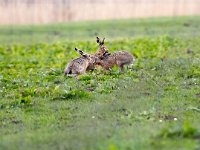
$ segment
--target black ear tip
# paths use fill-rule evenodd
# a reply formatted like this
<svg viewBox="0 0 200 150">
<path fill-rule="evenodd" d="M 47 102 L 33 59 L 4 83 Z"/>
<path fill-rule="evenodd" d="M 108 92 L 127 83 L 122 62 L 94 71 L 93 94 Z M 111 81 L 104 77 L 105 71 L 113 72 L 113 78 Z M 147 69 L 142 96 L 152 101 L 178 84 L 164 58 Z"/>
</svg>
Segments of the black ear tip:
<svg viewBox="0 0 200 150">
<path fill-rule="evenodd" d="M 111 53 L 107 52 L 106 52 L 102 55 L 105 57 L 111 55 Z"/>
<path fill-rule="evenodd" d="M 98 44 L 100 41 L 100 40 L 97 36 L 96 40 Z"/>
<path fill-rule="evenodd" d="M 77 48 L 74 49 L 77 50 Z"/>
</svg>

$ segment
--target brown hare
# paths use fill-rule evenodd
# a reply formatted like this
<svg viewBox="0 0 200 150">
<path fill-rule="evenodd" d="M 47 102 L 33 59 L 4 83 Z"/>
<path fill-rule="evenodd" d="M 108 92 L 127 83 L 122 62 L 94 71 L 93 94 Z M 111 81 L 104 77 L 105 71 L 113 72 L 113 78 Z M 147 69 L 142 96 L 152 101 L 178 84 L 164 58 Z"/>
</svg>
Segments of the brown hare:
<svg viewBox="0 0 200 150">
<path fill-rule="evenodd" d="M 130 53 L 126 51 L 117 51 L 113 53 L 114 54 L 109 53 L 108 49 L 104 44 L 105 37 L 102 41 L 101 41 L 99 37 L 97 37 L 97 42 L 99 45 L 99 49 L 97 51 L 98 56 L 97 54 L 97 56 L 102 60 L 97 63 L 97 64 L 103 67 L 104 69 L 109 70 L 115 65 L 117 65 L 122 71 L 124 67 L 124 65 L 128 65 L 132 64 L 135 59 L 135 57 Z"/>
<path fill-rule="evenodd" d="M 89 69 L 87 68 L 91 69 L 94 65 L 92 64 L 95 64 L 95 57 L 91 56 L 92 55 L 87 54 L 80 50 L 76 48 L 75 49 L 80 55 L 81 53 L 81 57 L 79 57 L 75 59 L 74 59 L 70 62 L 68 64 L 64 70 L 64 75 L 71 76 L 77 76 L 83 74 L 85 74 L 87 69 Z M 90 68 L 88 67 L 92 67 Z"/>
<path fill-rule="evenodd" d="M 102 61 L 98 61 L 96 64 L 101 66 L 105 69 L 108 70 L 112 69 L 115 65 L 119 67 L 122 72 L 124 68 L 124 65 L 128 65 L 132 64 L 135 59 L 132 54 L 128 53 L 130 52 L 122 51 L 118 51 L 112 54 L 107 52 L 108 53 L 104 53 L 104 55 L 98 58 L 102 59 L 100 60 Z"/>
</svg>

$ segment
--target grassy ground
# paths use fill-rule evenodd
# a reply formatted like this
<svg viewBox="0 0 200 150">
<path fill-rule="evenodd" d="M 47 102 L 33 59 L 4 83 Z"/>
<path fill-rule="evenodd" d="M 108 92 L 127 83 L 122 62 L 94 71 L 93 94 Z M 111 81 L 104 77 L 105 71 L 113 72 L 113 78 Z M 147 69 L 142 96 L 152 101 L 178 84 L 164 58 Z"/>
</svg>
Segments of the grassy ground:
<svg viewBox="0 0 200 150">
<path fill-rule="evenodd" d="M 80 22 L 57 24 L 51 25 L 25 26 L 27 25 L 21 26 L 0 26 L 0 43 L 30 43 L 47 42 L 68 41 L 86 41 L 84 40 L 94 41 L 94 37 L 98 35 L 99 36 L 106 36 L 106 38 L 110 38 L 109 40 L 129 38 L 157 37 L 157 36 L 166 34 L 175 37 L 188 38 L 198 36 L 199 34 L 198 30 L 200 30 L 200 17 L 176 17 L 172 18 L 151 18 L 147 19 L 127 20 L 122 20 L 102 21 Z"/>
<path fill-rule="evenodd" d="M 10 33 L 10 27 L 0 27 L 1 32 L 0 61 L 0 149 L 52 149 L 109 150 L 115 150 L 124 149 L 128 150 L 161 149 L 172 149 L 195 150 L 200 149 L 200 85 L 200 42 L 199 17 L 183 17 L 179 18 L 167 18 L 100 22 L 53 25 L 52 26 L 16 27 Z M 112 52 L 118 49 L 125 49 L 135 55 L 137 59 L 133 66 L 123 73 L 119 73 L 119 69 L 115 68 L 110 72 L 104 72 L 100 69 L 81 77 L 79 81 L 72 78 L 65 78 L 63 75 L 63 70 L 67 62 L 78 56 L 73 49 L 77 47 L 92 53 L 96 52 L 97 46 L 95 39 L 96 35 L 108 37 L 107 45 Z M 53 30 L 64 34 L 55 37 Z"/>
</svg>

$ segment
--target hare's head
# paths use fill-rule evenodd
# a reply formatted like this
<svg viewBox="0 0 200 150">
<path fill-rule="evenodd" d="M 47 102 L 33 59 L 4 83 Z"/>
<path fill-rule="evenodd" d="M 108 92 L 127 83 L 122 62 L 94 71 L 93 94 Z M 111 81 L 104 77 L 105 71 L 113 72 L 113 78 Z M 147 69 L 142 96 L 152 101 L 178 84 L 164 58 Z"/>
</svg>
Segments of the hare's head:
<svg viewBox="0 0 200 150">
<path fill-rule="evenodd" d="M 112 54 L 108 52 L 104 52 L 103 55 L 102 55 L 98 57 L 100 60 L 103 60 Z"/>
<path fill-rule="evenodd" d="M 108 48 L 104 45 L 104 41 L 105 39 L 104 37 L 102 41 L 99 37 L 96 37 L 96 41 L 99 45 L 99 48 L 96 53 L 98 56 L 102 56 L 105 52 L 108 52 Z"/>
</svg>

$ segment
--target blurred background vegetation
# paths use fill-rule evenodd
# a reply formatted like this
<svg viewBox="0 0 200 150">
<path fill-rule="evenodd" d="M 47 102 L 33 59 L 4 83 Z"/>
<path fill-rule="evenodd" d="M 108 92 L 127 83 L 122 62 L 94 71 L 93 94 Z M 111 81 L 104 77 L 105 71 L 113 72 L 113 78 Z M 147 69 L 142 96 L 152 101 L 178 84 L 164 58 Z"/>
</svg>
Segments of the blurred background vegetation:
<svg viewBox="0 0 200 150">
<path fill-rule="evenodd" d="M 200 150 L 200 144 L 200 104 L 200 43 L 200 0 L 194 0 L 64 0 L 0 0 L 0 7 L 0 138 L 0 150 L 34 150 L 38 149 L 83 150 L 170 150 Z M 100 68 L 77 79 L 63 77 L 64 68 L 68 62 L 79 56 L 73 49 L 77 47 L 92 54 L 98 49 L 95 36 L 106 37 L 105 43 L 111 52 L 124 49 L 128 51 L 137 57 L 133 65 L 122 74 L 115 66 L 110 72 L 104 72 Z"/>
</svg>

